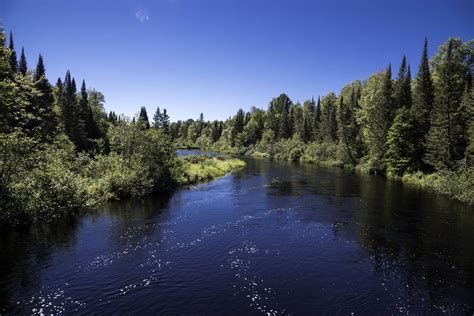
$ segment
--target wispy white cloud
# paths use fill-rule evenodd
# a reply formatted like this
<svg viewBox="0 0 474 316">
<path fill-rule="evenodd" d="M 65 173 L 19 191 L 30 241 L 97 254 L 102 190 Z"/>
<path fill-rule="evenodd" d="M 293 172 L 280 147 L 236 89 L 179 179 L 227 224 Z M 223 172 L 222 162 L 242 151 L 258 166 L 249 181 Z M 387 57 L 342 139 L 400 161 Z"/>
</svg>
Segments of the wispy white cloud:
<svg viewBox="0 0 474 316">
<path fill-rule="evenodd" d="M 143 23 L 150 20 L 150 18 L 149 14 L 147 10 L 143 8 L 139 8 L 136 12 L 135 15 L 138 20 L 142 23 Z"/>
</svg>

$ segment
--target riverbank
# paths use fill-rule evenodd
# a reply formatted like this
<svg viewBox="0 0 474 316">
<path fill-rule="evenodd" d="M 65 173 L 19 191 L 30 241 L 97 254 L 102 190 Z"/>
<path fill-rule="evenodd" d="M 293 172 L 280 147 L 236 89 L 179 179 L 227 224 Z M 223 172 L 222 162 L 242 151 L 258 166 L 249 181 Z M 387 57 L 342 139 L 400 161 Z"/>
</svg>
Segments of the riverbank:
<svg viewBox="0 0 474 316">
<path fill-rule="evenodd" d="M 1 178 L 7 183 L 0 187 L 0 226 L 16 226 L 36 222 L 50 222 L 64 217 L 83 213 L 99 206 L 106 201 L 133 198 L 140 198 L 153 193 L 173 191 L 183 186 L 202 181 L 208 181 L 224 175 L 233 170 L 246 166 L 244 161 L 228 157 L 195 156 L 177 157 L 172 145 L 161 136 L 149 131 L 155 140 L 145 143 L 152 146 L 142 146 L 143 152 L 137 150 L 131 157 L 123 152 L 112 152 L 107 155 L 100 154 L 93 157 L 81 154 L 77 155 L 73 146 L 65 146 L 68 142 L 61 138 L 51 145 L 31 147 L 33 143 L 22 135 L 12 134 L 7 137 L 0 137 L 0 143 L 10 154 L 0 162 L 9 173 Z M 34 149 L 27 152 L 28 148 Z"/>
<path fill-rule="evenodd" d="M 299 143 L 295 144 L 291 139 L 285 142 L 294 144 L 290 145 L 280 141 L 268 151 L 262 151 L 257 148 L 233 149 L 222 150 L 217 146 L 213 146 L 204 149 L 208 150 L 230 154 L 239 154 L 255 158 L 263 158 L 308 163 L 328 167 L 341 168 L 361 173 L 370 174 L 374 173 L 373 169 L 364 164 L 351 165 L 335 158 L 337 156 L 338 146 L 331 144 L 305 144 Z M 401 176 L 391 175 L 384 173 L 384 176 L 395 181 L 399 181 L 408 186 L 426 190 L 430 190 L 450 197 L 467 205 L 474 205 L 474 168 L 470 167 L 461 167 L 456 170 L 442 170 L 431 173 L 415 172 L 407 172 Z"/>
<path fill-rule="evenodd" d="M 178 182 L 182 185 L 190 184 L 203 181 L 208 181 L 224 175 L 233 170 L 242 168 L 246 165 L 245 162 L 239 159 L 219 156 L 220 157 L 200 156 L 189 156 L 180 158 L 182 162 L 182 174 L 179 178 Z"/>
</svg>

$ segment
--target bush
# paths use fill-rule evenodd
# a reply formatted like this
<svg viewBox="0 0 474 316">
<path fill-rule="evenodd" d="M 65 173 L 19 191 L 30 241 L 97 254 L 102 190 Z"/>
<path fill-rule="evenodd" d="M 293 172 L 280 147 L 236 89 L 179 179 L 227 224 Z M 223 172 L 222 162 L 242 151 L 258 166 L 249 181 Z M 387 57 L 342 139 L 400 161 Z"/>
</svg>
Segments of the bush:
<svg viewBox="0 0 474 316">
<path fill-rule="evenodd" d="M 271 150 L 274 158 L 279 160 L 298 161 L 303 156 L 305 147 L 306 147 L 305 143 L 298 138 L 299 137 L 295 137 L 291 139 L 286 139 L 276 142 Z M 270 156 L 270 151 L 269 154 Z"/>
<path fill-rule="evenodd" d="M 301 159 L 303 161 L 318 164 L 339 167 L 343 166 L 343 162 L 337 159 L 338 155 L 338 146 L 333 143 L 312 143 L 307 146 Z"/>
<path fill-rule="evenodd" d="M 462 167 L 454 171 L 448 170 L 442 170 L 438 172 L 430 174 L 425 174 L 420 172 L 409 174 L 404 174 L 401 180 L 405 183 L 423 188 L 428 188 L 447 195 L 469 205 L 474 205 L 474 168 L 470 167 Z"/>
<path fill-rule="evenodd" d="M 241 160 L 233 158 L 221 157 L 197 156 L 190 156 L 181 158 L 182 164 L 182 174 L 179 180 L 181 184 L 197 183 L 195 182 L 210 180 L 220 176 L 224 175 L 234 169 L 240 168 L 245 166 L 245 162 Z"/>
</svg>

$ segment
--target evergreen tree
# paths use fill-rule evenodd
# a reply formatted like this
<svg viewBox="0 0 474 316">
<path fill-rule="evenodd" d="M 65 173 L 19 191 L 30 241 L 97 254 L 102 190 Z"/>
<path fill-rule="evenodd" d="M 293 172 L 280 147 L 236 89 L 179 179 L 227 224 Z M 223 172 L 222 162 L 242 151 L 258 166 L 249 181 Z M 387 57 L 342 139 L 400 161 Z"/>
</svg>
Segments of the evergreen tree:
<svg viewBox="0 0 474 316">
<path fill-rule="evenodd" d="M 393 108 L 391 70 L 390 64 L 384 73 L 377 74 L 370 77 L 362 92 L 360 104 L 361 108 L 358 112 L 357 118 L 362 127 L 364 142 L 368 150 L 368 167 L 373 170 L 383 172 L 385 169 L 385 163 L 384 159 L 386 151 L 386 143 L 388 131 L 393 120 L 392 116 Z"/>
<path fill-rule="evenodd" d="M 443 168 L 454 168 L 457 160 L 464 158 L 465 142 L 464 136 L 465 120 L 464 114 L 460 109 L 461 101 L 464 90 L 465 78 L 465 67 L 463 64 L 464 58 L 459 51 L 461 45 L 451 38 L 447 42 L 446 48 L 440 47 L 440 57 L 438 66 L 436 70 L 437 79 L 435 83 L 435 100 L 430 119 L 430 129 L 427 137 L 425 162 L 438 169 Z"/>
<path fill-rule="evenodd" d="M 40 136 L 43 141 L 51 141 L 55 136 L 57 129 L 57 119 L 53 109 L 54 99 L 53 94 L 53 90 L 45 74 L 45 68 L 41 54 L 40 53 L 34 76 L 34 83 L 36 88 L 40 93 L 40 95 L 36 97 L 34 101 L 37 112 L 37 115 L 40 119 L 39 124 Z"/>
<path fill-rule="evenodd" d="M 461 106 L 463 110 L 466 114 L 467 119 L 465 125 L 465 136 L 467 146 L 466 151 L 466 161 L 470 166 L 474 166 L 474 90 L 472 84 L 472 79 L 469 75 L 462 98 Z"/>
<path fill-rule="evenodd" d="M 10 68 L 13 73 L 16 73 L 18 70 L 18 64 L 16 50 L 15 52 L 14 46 L 13 35 L 11 31 L 10 33 L 9 48 L 11 52 L 9 53 L 11 53 L 9 63 L 10 61 Z"/>
<path fill-rule="evenodd" d="M 339 104 L 337 113 L 338 129 L 338 135 L 339 143 L 342 147 L 343 154 L 342 161 L 346 160 L 346 155 L 349 159 L 349 162 L 353 165 L 355 165 L 355 160 L 352 153 L 351 146 L 350 132 L 351 116 L 351 112 L 349 107 L 344 102 L 343 96 L 341 95 L 339 100 Z"/>
<path fill-rule="evenodd" d="M 164 107 L 163 112 L 161 118 L 161 125 L 163 129 L 165 132 L 169 132 L 170 123 L 170 119 L 168 113 L 167 115 L 167 111 Z"/>
<path fill-rule="evenodd" d="M 9 61 L 10 53 L 5 44 L 6 38 L 6 36 L 3 30 L 3 27 L 0 23 L 0 82 L 6 83 L 5 82 L 6 79 L 11 77 L 11 69 Z"/>
<path fill-rule="evenodd" d="M 413 137 L 416 141 L 414 144 L 413 163 L 416 169 L 425 169 L 423 160 L 425 153 L 426 136 L 430 128 L 430 115 L 433 107 L 434 97 L 434 92 L 433 83 L 430 70 L 428 56 L 428 42 L 426 38 L 425 40 L 420 65 L 417 75 L 414 81 L 413 92 L 413 104 L 411 110 L 411 116 L 413 120 Z"/>
<path fill-rule="evenodd" d="M 387 141 L 387 147 L 388 147 L 386 155 L 387 173 L 398 176 L 402 176 L 405 171 L 413 164 L 413 155 L 415 148 L 414 144 L 411 140 L 413 136 L 413 126 L 411 122 L 411 118 L 409 110 L 405 105 L 398 110 L 393 123 L 388 132 Z"/>
<path fill-rule="evenodd" d="M 322 141 L 321 128 L 321 101 L 319 96 L 318 99 L 317 104 L 314 111 L 314 113 L 312 125 L 312 139 L 315 141 L 320 142 Z"/>
<path fill-rule="evenodd" d="M 162 123 L 163 119 L 160 108 L 158 106 L 153 117 L 153 127 L 157 129 L 163 128 L 162 127 Z"/>
<path fill-rule="evenodd" d="M 303 107 L 303 123 L 301 135 L 302 140 L 306 143 L 310 141 L 311 140 L 312 128 L 312 121 L 314 117 L 315 107 L 314 99 L 310 100 L 308 100 L 304 102 Z"/>
<path fill-rule="evenodd" d="M 291 137 L 292 135 L 292 131 L 290 109 L 291 105 L 289 102 L 285 102 L 282 107 L 281 114 L 280 112 L 279 127 L 279 133 L 278 135 L 280 139 L 286 139 Z"/>
<path fill-rule="evenodd" d="M 385 113 L 384 125 L 385 131 L 384 136 L 386 137 L 388 130 L 391 125 L 397 110 L 397 106 L 393 99 L 393 88 L 392 75 L 391 64 L 389 64 L 384 76 L 383 84 L 382 89 L 382 95 L 383 99 L 382 102 L 385 103 L 385 107 L 384 111 Z"/>
<path fill-rule="evenodd" d="M 341 93 L 337 114 L 337 120 L 338 132 L 340 159 L 345 163 L 349 163 L 354 166 L 362 155 L 362 146 L 360 134 L 360 127 L 356 120 L 356 112 L 358 111 L 359 107 L 358 103 L 360 94 L 358 85 L 356 88 L 356 83 L 352 83 L 350 86 L 350 94 L 347 102 L 343 101 L 345 100 L 343 96 L 345 88 Z"/>
<path fill-rule="evenodd" d="M 86 150 L 90 150 L 94 148 L 94 140 L 97 140 L 101 138 L 101 133 L 94 116 L 92 109 L 89 104 L 88 92 L 87 91 L 84 79 L 81 86 L 80 95 L 80 100 L 79 104 L 82 121 L 84 122 L 85 136 L 82 140 L 83 142 L 81 149 Z"/>
<path fill-rule="evenodd" d="M 149 129 L 150 127 L 149 121 L 146 109 L 144 106 L 142 106 L 139 113 L 138 122 L 143 125 L 143 126 L 145 129 Z"/>
<path fill-rule="evenodd" d="M 68 69 L 64 80 L 61 98 L 61 112 L 62 124 L 64 128 L 65 133 L 76 146 L 78 148 L 82 149 L 84 146 L 84 140 L 86 136 L 84 125 L 82 118 L 81 112 L 78 104 L 76 95 L 77 91 L 75 80 L 71 76 L 70 72 Z"/>
<path fill-rule="evenodd" d="M 26 59 L 24 52 L 24 48 L 22 46 L 22 49 L 19 63 L 18 67 L 18 71 L 23 75 L 26 75 L 27 71 L 28 71 Z"/>
<path fill-rule="evenodd" d="M 394 105 L 394 109 L 395 111 L 400 108 L 404 106 L 410 108 L 412 103 L 411 88 L 411 76 L 410 67 L 407 63 L 405 54 L 404 54 L 399 71 L 397 80 L 395 81 L 394 88 L 394 95 L 393 99 Z"/>
<path fill-rule="evenodd" d="M 322 105 L 321 110 L 321 121 L 320 128 L 321 134 L 323 141 L 336 143 L 337 139 L 337 133 L 336 110 L 336 106 L 337 98 L 334 93 L 330 93 L 324 97 L 321 102 Z"/>
</svg>

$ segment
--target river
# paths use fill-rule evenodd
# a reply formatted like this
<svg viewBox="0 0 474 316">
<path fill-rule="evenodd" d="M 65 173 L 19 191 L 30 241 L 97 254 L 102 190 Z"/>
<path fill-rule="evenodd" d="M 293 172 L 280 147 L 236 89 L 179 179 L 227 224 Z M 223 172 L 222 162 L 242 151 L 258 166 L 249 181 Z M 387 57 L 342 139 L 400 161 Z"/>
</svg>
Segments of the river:
<svg viewBox="0 0 474 316">
<path fill-rule="evenodd" d="M 473 314 L 474 307 L 474 211 L 469 208 L 438 194 L 413 189 L 377 176 L 359 175 L 336 169 L 326 169 L 311 165 L 252 159 L 248 158 L 245 168 L 211 182 L 178 190 L 172 194 L 108 203 L 95 212 L 73 219 L 61 221 L 53 227 L 34 225 L 18 231 L 1 231 L 0 239 L 0 314 L 111 314 L 120 311 L 126 314 L 243 314 L 249 315 L 318 314 L 366 315 L 371 314 Z"/>
</svg>

